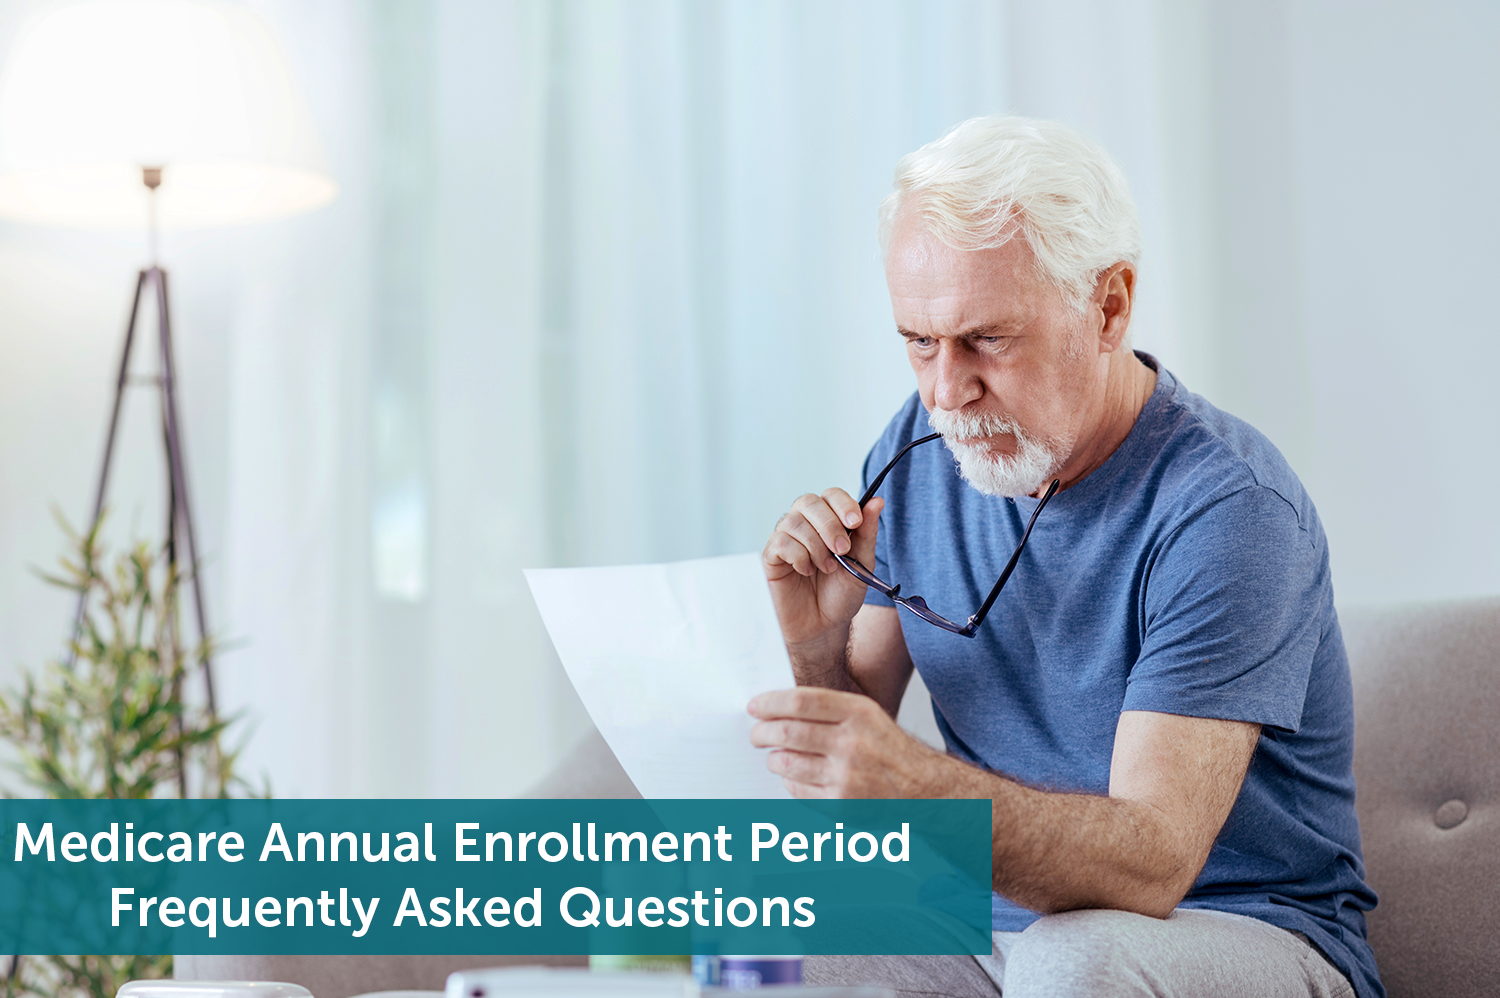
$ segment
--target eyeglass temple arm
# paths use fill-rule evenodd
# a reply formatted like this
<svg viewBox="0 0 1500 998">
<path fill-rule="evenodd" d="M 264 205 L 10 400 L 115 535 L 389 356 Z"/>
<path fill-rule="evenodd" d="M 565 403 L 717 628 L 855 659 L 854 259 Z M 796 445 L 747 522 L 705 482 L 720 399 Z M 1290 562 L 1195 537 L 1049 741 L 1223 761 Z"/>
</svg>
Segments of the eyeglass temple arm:
<svg viewBox="0 0 1500 998">
<path fill-rule="evenodd" d="M 1054 479 L 1033 513 L 1021 540 L 1004 569 L 998 581 L 982 605 L 965 626 L 965 630 L 971 633 L 981 624 L 1008 580 L 1016 566 L 1038 516 L 1043 508 L 1060 487 L 1060 480 Z"/>
<path fill-rule="evenodd" d="M 939 438 L 941 433 L 934 433 L 911 442 L 904 446 L 891 460 L 868 487 L 860 499 L 858 505 L 862 508 L 870 501 L 888 474 L 906 453 L 917 446 Z"/>
</svg>

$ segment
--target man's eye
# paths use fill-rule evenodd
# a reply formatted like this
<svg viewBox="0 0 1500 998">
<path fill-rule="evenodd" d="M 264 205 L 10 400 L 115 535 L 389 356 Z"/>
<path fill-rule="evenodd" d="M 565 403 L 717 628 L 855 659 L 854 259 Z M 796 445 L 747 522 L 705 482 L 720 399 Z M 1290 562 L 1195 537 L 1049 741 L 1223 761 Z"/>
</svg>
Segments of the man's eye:
<svg viewBox="0 0 1500 998">
<path fill-rule="evenodd" d="M 934 341 L 932 337 L 912 337 L 907 341 L 913 345 L 920 348 L 926 348 L 931 346 Z"/>
</svg>

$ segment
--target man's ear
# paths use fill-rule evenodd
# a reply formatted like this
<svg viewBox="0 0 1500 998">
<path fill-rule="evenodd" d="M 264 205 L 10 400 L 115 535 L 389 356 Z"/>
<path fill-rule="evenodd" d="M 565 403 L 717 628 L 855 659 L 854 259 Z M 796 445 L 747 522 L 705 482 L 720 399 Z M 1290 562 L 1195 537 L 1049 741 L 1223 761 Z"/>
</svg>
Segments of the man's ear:
<svg viewBox="0 0 1500 998">
<path fill-rule="evenodd" d="M 1120 261 L 1102 272 L 1097 282 L 1091 305 L 1100 317 L 1099 347 L 1101 353 L 1115 352 L 1125 341 L 1132 310 L 1136 273 L 1134 265 L 1128 261 Z"/>
</svg>

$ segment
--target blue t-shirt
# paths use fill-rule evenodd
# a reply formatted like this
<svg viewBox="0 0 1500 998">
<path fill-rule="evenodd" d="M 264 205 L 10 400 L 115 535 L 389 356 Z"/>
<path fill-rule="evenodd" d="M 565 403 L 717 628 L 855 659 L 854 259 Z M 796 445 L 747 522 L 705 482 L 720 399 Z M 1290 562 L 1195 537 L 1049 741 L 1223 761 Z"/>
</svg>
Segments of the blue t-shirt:
<svg viewBox="0 0 1500 998">
<path fill-rule="evenodd" d="M 1098 469 L 1048 502 L 1013 575 L 974 638 L 954 635 L 900 611 L 905 641 L 932 698 L 936 719 L 950 754 L 1039 788 L 1106 795 L 1116 725 L 1122 709 L 1257 722 L 1264 727 L 1239 796 L 1184 906 L 1237 913 L 1305 934 L 1350 978 L 1361 998 L 1384 995 L 1367 941 L 1364 914 L 1377 900 L 1364 881 L 1352 770 L 1353 726 L 1350 673 L 1334 606 L 1326 538 L 1313 504 L 1280 453 L 1260 433 L 1187 390 L 1144 353 L 1158 383 L 1126 439 Z M 988 497 L 961 480 L 951 452 L 938 440 L 909 452 L 885 480 L 875 571 L 958 623 L 978 609 L 1017 543 L 1038 500 Z M 925 409 L 914 394 L 866 459 L 866 483 L 907 442 L 931 433 Z M 1020 931 L 1039 916 L 995 895 L 994 929 Z M 870 589 L 866 602 L 893 605 Z"/>
</svg>

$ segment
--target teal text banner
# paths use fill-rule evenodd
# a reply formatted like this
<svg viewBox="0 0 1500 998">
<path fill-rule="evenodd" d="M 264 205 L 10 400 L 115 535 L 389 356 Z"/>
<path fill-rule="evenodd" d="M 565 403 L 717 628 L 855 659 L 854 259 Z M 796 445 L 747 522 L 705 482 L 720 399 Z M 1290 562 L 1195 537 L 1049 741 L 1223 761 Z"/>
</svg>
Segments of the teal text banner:
<svg viewBox="0 0 1500 998">
<path fill-rule="evenodd" d="M 0 953 L 510 954 L 953 954 L 990 952 L 990 801 L 249 800 L 75 801 L 0 800 Z"/>
</svg>

